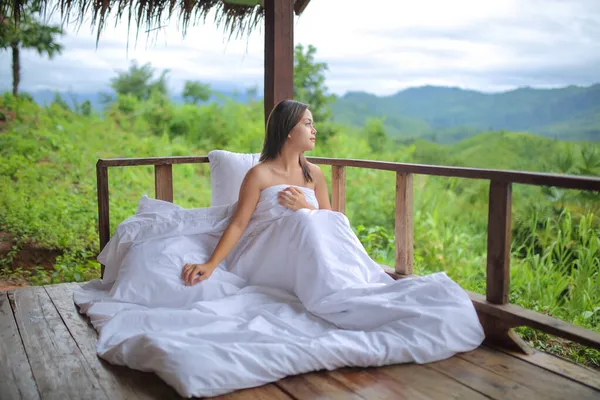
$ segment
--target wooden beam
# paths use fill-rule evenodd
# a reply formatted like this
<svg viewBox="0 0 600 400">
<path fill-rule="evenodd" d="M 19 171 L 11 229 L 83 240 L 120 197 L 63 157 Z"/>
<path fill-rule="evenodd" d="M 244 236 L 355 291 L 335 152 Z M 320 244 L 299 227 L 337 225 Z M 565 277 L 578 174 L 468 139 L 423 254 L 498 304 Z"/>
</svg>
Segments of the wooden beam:
<svg viewBox="0 0 600 400">
<path fill-rule="evenodd" d="M 413 174 L 396 173 L 396 199 L 395 222 L 395 245 L 396 249 L 395 262 L 395 273 L 402 275 L 412 275 L 413 271 L 413 258 L 414 260 L 413 242 Z"/>
<path fill-rule="evenodd" d="M 172 165 L 155 165 L 155 195 L 157 199 L 166 201 L 173 202 L 173 190 L 172 169 Z"/>
<path fill-rule="evenodd" d="M 270 113 L 276 104 L 285 99 L 293 99 L 294 95 L 293 72 L 294 53 L 293 30 L 293 0 L 264 0 L 265 16 L 264 91 L 264 102 L 265 124 Z"/>
<path fill-rule="evenodd" d="M 345 213 L 346 209 L 346 171 L 345 167 L 333 166 L 332 169 L 332 209 L 341 213 Z"/>
<path fill-rule="evenodd" d="M 544 186 L 553 186 L 568 189 L 576 189 L 594 191 L 600 191 L 600 178 L 589 176 L 580 176 L 559 174 L 539 173 L 514 171 L 442 166 L 367 160 L 317 157 L 306 157 L 309 162 L 322 165 L 332 165 L 390 171 L 435 176 L 490 180 L 502 182 Z"/>
<path fill-rule="evenodd" d="M 209 163 L 209 159 L 208 156 L 176 156 L 174 157 L 160 157 L 138 158 L 122 158 L 100 159 L 98 161 L 98 165 L 107 167 L 128 166 L 157 165 L 185 164 L 204 163 Z"/>
<path fill-rule="evenodd" d="M 490 181 L 488 221 L 487 244 L 486 298 L 487 302 L 493 304 L 504 305 L 509 302 L 510 278 L 511 217 L 512 201 L 512 187 L 510 182 Z M 504 348 L 528 354 L 534 350 L 524 342 L 512 329 L 514 325 L 509 324 L 504 320 L 495 318 L 484 314 L 480 314 L 480 319 L 486 335 L 486 342 Z"/>
<path fill-rule="evenodd" d="M 98 224 L 100 248 L 99 252 L 101 252 L 108 242 L 110 238 L 109 211 L 108 171 L 108 167 L 102 164 L 100 160 L 96 164 L 97 180 L 97 189 L 98 211 Z M 101 264 L 101 276 L 102 278 L 105 266 Z"/>
<path fill-rule="evenodd" d="M 487 301 L 484 295 L 469 291 L 466 291 L 471 299 L 477 312 L 480 316 L 485 315 L 491 318 L 501 321 L 503 325 L 510 327 L 527 326 L 569 340 L 600 350 L 600 333 L 578 326 L 572 324 L 513 304 L 505 304 L 501 305 L 493 304 Z"/>
<path fill-rule="evenodd" d="M 365 160 L 313 157 L 312 157 L 307 157 L 308 161 L 316 164 L 323 165 L 341 166 L 391 171 L 425 175 L 489 180 L 531 185 L 550 186 L 568 189 L 576 189 L 600 192 L 600 178 L 596 177 L 513 171 L 481 169 L 474 168 L 452 167 Z M 99 159 L 98 164 L 106 167 L 144 165 L 156 165 L 198 163 L 209 163 L 208 156 L 186 156 L 183 157 L 120 158 Z"/>
<path fill-rule="evenodd" d="M 511 234 L 511 184 L 502 182 L 493 181 L 490 183 L 489 198 L 488 229 L 487 248 L 487 272 L 486 279 L 487 285 L 486 289 L 487 299 L 490 303 L 499 304 L 508 304 L 510 275 L 510 256 Z"/>
</svg>

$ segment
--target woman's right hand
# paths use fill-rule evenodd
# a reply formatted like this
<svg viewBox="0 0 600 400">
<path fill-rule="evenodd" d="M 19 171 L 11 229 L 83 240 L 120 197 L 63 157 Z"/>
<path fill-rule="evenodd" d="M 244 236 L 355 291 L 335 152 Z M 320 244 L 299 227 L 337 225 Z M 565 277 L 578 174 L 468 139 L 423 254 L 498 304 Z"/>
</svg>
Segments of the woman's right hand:
<svg viewBox="0 0 600 400">
<path fill-rule="evenodd" d="M 182 272 L 182 278 L 186 286 L 191 286 L 201 281 L 208 279 L 211 275 L 215 268 L 216 267 L 209 264 L 184 264 Z"/>
</svg>

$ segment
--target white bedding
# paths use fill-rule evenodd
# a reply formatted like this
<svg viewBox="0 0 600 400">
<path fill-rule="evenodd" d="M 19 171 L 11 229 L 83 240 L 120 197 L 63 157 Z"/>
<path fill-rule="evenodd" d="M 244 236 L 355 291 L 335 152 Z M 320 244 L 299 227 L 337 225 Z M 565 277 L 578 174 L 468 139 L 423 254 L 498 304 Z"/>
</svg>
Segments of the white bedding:
<svg viewBox="0 0 600 400">
<path fill-rule="evenodd" d="M 377 366 L 405 362 L 427 363 L 477 348 L 485 337 L 469 296 L 444 273 L 394 281 L 368 256 L 343 214 L 326 210 L 293 212 L 277 204 L 277 193 L 287 185 L 276 185 L 263 190 L 257 208 L 241 241 L 208 280 L 191 287 L 185 286 L 180 277 L 183 263 L 207 261 L 237 205 L 192 209 L 185 209 L 169 203 L 142 197 L 136 214 L 121 223 L 113 237 L 97 259 L 106 266 L 105 279 L 88 282 L 75 292 L 74 301 L 90 319 L 99 333 L 97 354 L 109 362 L 144 371 L 153 371 L 185 397 L 219 395 L 238 389 L 257 386 L 291 375 L 322 369 L 333 369 L 345 366 Z M 313 190 L 302 188 L 310 203 L 317 204 Z"/>
</svg>

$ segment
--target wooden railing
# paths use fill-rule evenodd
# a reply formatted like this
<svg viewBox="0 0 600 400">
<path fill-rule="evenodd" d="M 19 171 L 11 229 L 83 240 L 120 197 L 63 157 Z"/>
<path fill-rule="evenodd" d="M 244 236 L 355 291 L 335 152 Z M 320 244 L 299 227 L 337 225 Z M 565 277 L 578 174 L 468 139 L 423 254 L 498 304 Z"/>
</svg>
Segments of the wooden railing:
<svg viewBox="0 0 600 400">
<path fill-rule="evenodd" d="M 600 350 L 600 334 L 518 306 L 509 304 L 512 189 L 512 183 L 546 186 L 593 191 L 600 191 L 600 178 L 524 172 L 449 167 L 362 160 L 307 157 L 309 161 L 319 165 L 332 165 L 332 209 L 345 213 L 346 199 L 346 167 L 353 167 L 396 172 L 395 250 L 395 267 L 381 266 L 397 280 L 413 274 L 413 174 L 490 180 L 487 243 L 486 296 L 468 291 L 486 332 L 486 341 L 527 353 L 532 350 L 512 331 L 513 327 L 526 325 Z M 97 163 L 97 173 L 100 251 L 110 239 L 108 181 L 108 167 L 155 165 L 155 198 L 173 202 L 172 164 L 208 163 L 208 156 L 196 157 L 172 157 L 125 159 L 100 159 Z"/>
</svg>

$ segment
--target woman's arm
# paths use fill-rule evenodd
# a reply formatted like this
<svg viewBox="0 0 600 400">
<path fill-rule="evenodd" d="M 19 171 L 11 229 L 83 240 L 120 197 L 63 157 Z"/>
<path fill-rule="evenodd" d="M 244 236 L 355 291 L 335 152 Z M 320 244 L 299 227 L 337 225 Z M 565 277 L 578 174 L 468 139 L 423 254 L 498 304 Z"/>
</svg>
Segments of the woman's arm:
<svg viewBox="0 0 600 400">
<path fill-rule="evenodd" d="M 205 264 L 185 264 L 183 269 L 182 276 L 187 285 L 192 285 L 209 277 L 220 262 L 224 260 L 240 239 L 245 230 L 256 207 L 260 196 L 260 188 L 259 179 L 257 171 L 253 167 L 246 175 L 241 185 L 237 207 L 230 223 L 218 243 L 212 255 Z"/>
<path fill-rule="evenodd" d="M 237 208 L 228 227 L 224 233 L 207 264 L 213 265 L 215 267 L 226 258 L 229 253 L 235 246 L 241 237 L 247 226 L 259 200 L 260 194 L 260 188 L 256 171 L 250 171 L 243 180 L 240 190 Z"/>
<path fill-rule="evenodd" d="M 315 182 L 315 194 L 319 205 L 319 209 L 331 210 L 331 207 L 329 195 L 328 186 L 321 168 L 313 164 L 311 166 L 313 170 L 313 174 Z"/>
<path fill-rule="evenodd" d="M 322 170 L 317 166 L 313 164 L 310 164 L 312 176 L 315 183 L 315 195 L 318 202 L 318 207 L 314 207 L 307 201 L 304 193 L 296 187 L 290 186 L 278 193 L 278 200 L 279 204 L 294 211 L 301 209 L 315 210 L 320 209 L 331 210 L 331 208 L 327 184 Z"/>
</svg>

